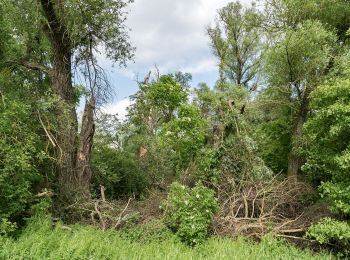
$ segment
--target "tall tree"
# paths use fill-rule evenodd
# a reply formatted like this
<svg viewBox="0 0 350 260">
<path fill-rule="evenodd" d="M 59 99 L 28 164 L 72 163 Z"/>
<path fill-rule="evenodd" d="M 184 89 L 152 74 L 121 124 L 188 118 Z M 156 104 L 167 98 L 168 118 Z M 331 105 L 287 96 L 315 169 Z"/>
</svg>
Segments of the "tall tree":
<svg viewBox="0 0 350 260">
<path fill-rule="evenodd" d="M 11 61 L 32 70 L 40 71 L 42 77 L 51 79 L 53 92 L 60 97 L 63 105 L 55 109 L 58 120 L 58 126 L 56 131 L 55 144 L 57 151 L 57 177 L 60 194 L 67 198 L 75 199 L 89 196 L 89 186 L 91 175 L 89 163 L 94 132 L 94 110 L 96 105 L 100 105 L 107 97 L 109 93 L 109 85 L 102 69 L 97 65 L 96 55 L 103 47 L 107 57 L 116 62 L 123 64 L 133 56 L 133 49 L 128 42 L 128 35 L 124 24 L 125 18 L 124 8 L 131 1 L 117 0 L 90 0 L 84 1 L 64 0 L 42 0 L 34 1 L 23 0 L 12 2 L 6 6 L 9 14 L 19 21 L 12 35 L 23 42 L 23 56 Z M 73 82 L 75 69 L 79 69 L 86 80 L 87 93 L 80 134 L 78 134 L 78 127 L 76 110 L 77 100 L 77 92 Z M 28 10 L 28 15 L 23 16 L 21 10 Z M 37 44 L 38 48 L 33 47 L 33 42 Z"/>
<path fill-rule="evenodd" d="M 306 121 L 310 111 L 309 100 L 310 93 L 320 84 L 326 79 L 332 59 L 336 45 L 337 38 L 334 32 L 320 22 L 307 19 L 304 13 L 296 8 L 295 2 L 284 0 L 279 1 L 271 1 L 267 8 L 268 20 L 272 45 L 266 55 L 266 69 L 269 85 L 276 87 L 281 91 L 289 93 L 289 98 L 292 108 L 293 125 L 292 130 L 292 145 L 288 160 L 288 176 L 293 178 L 297 176 L 298 171 L 303 163 L 303 158 L 300 154 L 300 149 L 302 145 L 303 127 Z M 274 10 L 273 15 L 271 15 L 270 10 Z"/>
<path fill-rule="evenodd" d="M 250 88 L 255 81 L 260 67 L 261 41 L 261 34 L 260 36 L 258 26 L 260 23 L 260 17 L 254 5 L 250 8 L 243 8 L 240 2 L 229 3 L 229 4 L 218 12 L 217 22 L 215 27 L 210 27 L 206 30 L 210 38 L 213 51 L 219 60 L 219 64 L 220 82 L 227 80 L 236 84 Z"/>
</svg>

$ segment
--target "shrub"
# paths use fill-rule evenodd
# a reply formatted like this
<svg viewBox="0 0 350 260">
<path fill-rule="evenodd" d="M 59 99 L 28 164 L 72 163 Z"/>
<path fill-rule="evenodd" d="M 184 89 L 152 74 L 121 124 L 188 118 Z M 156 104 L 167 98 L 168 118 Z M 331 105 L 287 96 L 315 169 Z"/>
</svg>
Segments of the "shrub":
<svg viewBox="0 0 350 260">
<path fill-rule="evenodd" d="M 307 162 L 302 168 L 315 183 L 321 183 L 321 193 L 331 204 L 333 211 L 350 216 L 350 191 L 349 187 L 350 181 L 349 175 L 350 167 L 350 130 L 349 126 L 350 120 L 350 79 L 345 80 L 338 80 L 331 84 L 319 87 L 312 93 L 311 100 L 311 107 L 314 112 L 305 126 L 308 147 L 307 152 Z"/>
<path fill-rule="evenodd" d="M 320 244 L 328 244 L 334 246 L 339 250 L 344 252 L 346 254 L 350 254 L 350 227 L 349 223 L 342 221 L 335 220 L 330 218 L 325 218 L 320 222 L 316 224 L 311 226 L 308 231 L 307 236 L 311 238 L 315 238 Z"/>
<path fill-rule="evenodd" d="M 9 221 L 5 218 L 2 218 L 0 221 L 0 235 L 7 235 L 12 232 L 16 229 L 16 224 Z"/>
<path fill-rule="evenodd" d="M 336 213 L 344 214 L 348 216 L 350 216 L 350 187 L 348 182 L 343 183 L 339 183 L 325 182 L 320 186 L 320 190 L 323 196 L 331 202 L 331 210 Z"/>
<path fill-rule="evenodd" d="M 106 195 L 108 198 L 115 199 L 122 196 L 128 196 L 133 194 L 139 196 L 146 192 L 148 185 L 148 180 L 144 173 L 141 170 L 136 158 L 136 156 L 130 153 L 105 146 L 100 147 L 95 147 L 92 158 L 92 168 L 94 173 L 93 178 L 93 188 L 95 193 L 99 193 L 99 186 L 102 185 L 106 188 Z"/>
<path fill-rule="evenodd" d="M 208 235 L 208 228 L 212 221 L 214 215 L 218 208 L 218 205 L 214 196 L 214 192 L 199 183 L 193 188 L 191 189 L 175 182 L 171 185 L 167 200 L 161 206 L 164 210 L 165 219 L 164 219 L 166 226 L 172 230 L 180 239 L 183 242 L 192 246 L 202 242 Z"/>
<path fill-rule="evenodd" d="M 6 99 L 0 103 L 0 219 L 7 219 L 11 221 L 19 220 L 31 202 L 32 198 L 32 188 L 33 184 L 41 179 L 41 177 L 37 167 L 39 163 L 45 156 L 44 152 L 40 150 L 40 137 L 36 132 L 37 130 L 32 118 L 32 110 L 30 105 L 20 101 Z"/>
</svg>

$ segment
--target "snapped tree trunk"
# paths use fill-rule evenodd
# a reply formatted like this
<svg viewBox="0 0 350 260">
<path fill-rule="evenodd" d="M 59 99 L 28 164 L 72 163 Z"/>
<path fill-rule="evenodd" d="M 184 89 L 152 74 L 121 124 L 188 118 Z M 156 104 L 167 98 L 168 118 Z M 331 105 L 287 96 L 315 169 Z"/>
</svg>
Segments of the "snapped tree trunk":
<svg viewBox="0 0 350 260">
<path fill-rule="evenodd" d="M 78 183 L 81 189 L 82 189 L 82 193 L 85 197 L 90 196 L 89 189 L 90 191 L 91 170 L 90 165 L 91 153 L 93 142 L 93 138 L 95 131 L 94 119 L 95 99 L 92 95 L 89 100 L 86 100 L 85 106 L 79 138 L 79 146 L 77 160 L 77 173 Z"/>
<path fill-rule="evenodd" d="M 288 178 L 291 179 L 296 180 L 299 171 L 304 161 L 303 157 L 298 154 L 298 150 L 302 147 L 303 127 L 307 119 L 308 114 L 309 110 L 309 96 L 306 92 L 302 98 L 300 108 L 295 120 L 292 133 L 292 148 L 288 158 Z"/>
</svg>

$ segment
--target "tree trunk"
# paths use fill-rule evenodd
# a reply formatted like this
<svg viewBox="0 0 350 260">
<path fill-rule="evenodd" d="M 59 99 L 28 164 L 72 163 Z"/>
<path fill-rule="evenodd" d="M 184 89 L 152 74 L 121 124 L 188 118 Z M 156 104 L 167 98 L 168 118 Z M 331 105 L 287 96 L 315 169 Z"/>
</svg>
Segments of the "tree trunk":
<svg viewBox="0 0 350 260">
<path fill-rule="evenodd" d="M 303 129 L 304 123 L 306 122 L 309 110 L 309 100 L 308 96 L 309 96 L 306 92 L 301 102 L 300 108 L 296 118 L 295 121 L 292 134 L 292 149 L 289 155 L 288 160 L 288 178 L 290 179 L 297 180 L 297 176 L 300 169 L 304 161 L 303 157 L 302 157 L 298 154 L 298 150 L 302 147 Z"/>
<path fill-rule="evenodd" d="M 79 147 L 77 159 L 77 173 L 78 181 L 79 185 L 82 190 L 82 194 L 86 197 L 90 196 L 89 189 L 90 191 L 91 170 L 90 165 L 91 153 L 93 142 L 93 138 L 95 130 L 94 119 L 95 100 L 94 96 L 91 96 L 90 100 L 86 100 L 86 102 L 82 122 L 79 141 Z"/>
<path fill-rule="evenodd" d="M 94 131 L 93 116 L 95 101 L 93 97 L 86 103 L 80 136 L 80 140 L 78 143 L 78 129 L 77 116 L 75 108 L 76 103 L 72 81 L 72 70 L 71 66 L 72 54 L 71 42 L 64 23 L 57 15 L 55 9 L 53 0 L 40 0 L 43 11 L 47 21 L 44 27 L 44 30 L 49 39 L 53 52 L 53 57 L 52 82 L 55 93 L 60 97 L 64 104 L 63 107 L 58 108 L 57 115 L 58 122 L 57 137 L 58 156 L 57 161 L 57 174 L 59 195 L 64 202 L 72 202 L 89 197 L 89 186 L 91 175 L 89 164 Z"/>
<path fill-rule="evenodd" d="M 57 145 L 58 149 L 57 154 L 58 154 L 57 167 L 58 189 L 63 200 L 69 200 L 73 196 L 72 191 L 77 190 L 77 186 L 76 169 L 77 145 L 78 143 L 77 134 L 78 130 L 77 117 L 75 108 L 75 104 L 73 96 L 73 89 L 71 80 L 70 61 L 70 57 L 64 56 L 66 61 L 56 59 L 53 69 L 53 73 L 52 82 L 55 93 L 60 96 L 64 106 L 57 109 L 57 122 L 58 126 L 57 133 Z"/>
</svg>

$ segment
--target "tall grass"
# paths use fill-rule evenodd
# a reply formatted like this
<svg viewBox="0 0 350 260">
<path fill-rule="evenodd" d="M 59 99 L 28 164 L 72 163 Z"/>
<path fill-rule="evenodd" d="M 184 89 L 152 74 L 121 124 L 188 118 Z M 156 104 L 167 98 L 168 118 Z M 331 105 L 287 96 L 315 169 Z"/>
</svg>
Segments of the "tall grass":
<svg viewBox="0 0 350 260">
<path fill-rule="evenodd" d="M 156 240 L 149 242 L 132 242 L 131 240 L 124 238 L 120 232 L 110 231 L 103 231 L 87 226 L 73 226 L 66 228 L 59 224 L 53 228 L 49 220 L 43 219 L 32 222 L 20 237 L 16 240 L 8 238 L 0 237 L 0 259 L 86 259 L 191 259 L 195 260 L 200 259 L 298 259 L 331 259 L 331 255 L 321 254 L 315 255 L 308 251 L 301 251 L 280 241 L 270 238 L 265 239 L 260 243 L 256 243 L 242 239 L 234 240 L 219 238 L 212 238 L 203 244 L 194 248 L 187 247 L 179 242 L 174 238 L 170 238 L 163 241 Z"/>
</svg>

